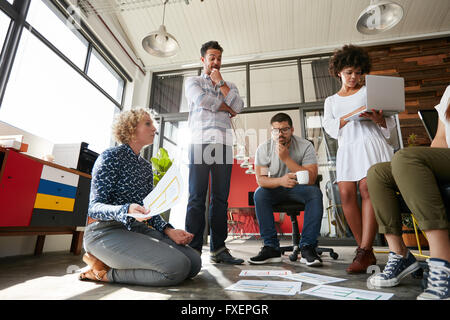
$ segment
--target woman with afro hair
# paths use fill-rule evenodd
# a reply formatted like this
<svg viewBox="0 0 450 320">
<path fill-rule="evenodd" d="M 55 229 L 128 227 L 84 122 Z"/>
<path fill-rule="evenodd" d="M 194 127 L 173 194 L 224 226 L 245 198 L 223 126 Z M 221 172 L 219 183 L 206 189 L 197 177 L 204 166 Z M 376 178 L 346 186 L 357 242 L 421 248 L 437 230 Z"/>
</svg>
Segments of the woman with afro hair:
<svg viewBox="0 0 450 320">
<path fill-rule="evenodd" d="M 365 108 L 366 100 L 366 88 L 363 82 L 363 76 L 369 73 L 371 69 L 371 63 L 369 55 L 360 47 L 347 45 L 336 51 L 330 60 L 329 73 L 341 81 L 341 89 L 335 94 L 326 98 L 324 106 L 324 115 L 323 126 L 326 132 L 333 138 L 338 140 L 338 148 L 336 162 L 336 173 L 342 207 L 347 222 L 358 245 L 353 263 L 346 269 L 347 273 L 365 273 L 370 265 L 376 264 L 376 259 L 372 247 L 373 242 L 377 232 L 377 225 L 367 186 L 367 173 L 369 168 L 376 163 L 390 161 L 393 155 L 393 149 L 387 142 L 390 136 L 390 132 L 395 126 L 395 119 L 391 117 L 384 117 L 382 111 L 365 112 L 360 115 L 362 121 L 346 121 L 345 118 Z M 357 188 L 361 196 L 361 210 L 358 205 Z"/>
</svg>

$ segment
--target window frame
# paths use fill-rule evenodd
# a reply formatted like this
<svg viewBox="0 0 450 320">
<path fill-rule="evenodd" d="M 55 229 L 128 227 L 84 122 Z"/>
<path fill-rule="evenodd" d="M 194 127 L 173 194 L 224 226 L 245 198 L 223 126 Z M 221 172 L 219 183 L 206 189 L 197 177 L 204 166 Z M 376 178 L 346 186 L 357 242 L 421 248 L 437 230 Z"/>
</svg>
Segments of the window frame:
<svg viewBox="0 0 450 320">
<path fill-rule="evenodd" d="M 125 98 L 125 92 L 128 82 L 134 81 L 131 77 L 109 52 L 84 22 L 83 19 L 79 19 L 81 28 L 76 31 L 88 41 L 88 49 L 86 53 L 85 61 L 83 71 L 41 34 L 30 25 L 26 20 L 27 15 L 31 0 L 15 1 L 13 5 L 9 4 L 6 0 L 0 0 L 0 10 L 6 13 L 12 20 L 0 57 L 1 64 L 0 67 L 0 108 L 6 91 L 10 75 L 22 34 L 24 28 L 28 29 L 31 33 L 41 41 L 59 57 L 63 60 L 86 80 L 97 89 L 122 111 Z M 121 101 L 118 101 L 110 95 L 99 85 L 92 79 L 87 74 L 90 58 L 93 53 L 92 47 L 96 50 L 108 64 L 107 68 L 111 68 L 123 81 Z M 71 6 L 64 1 L 52 0 L 46 0 L 51 10 L 59 10 L 55 13 L 59 18 L 61 13 L 66 19 L 71 16 L 68 11 Z"/>
<path fill-rule="evenodd" d="M 243 109 L 241 113 L 250 113 L 282 110 L 297 109 L 315 107 L 319 104 L 323 105 L 324 99 L 310 102 L 305 102 L 304 86 L 304 82 L 302 68 L 302 60 L 314 58 L 331 58 L 332 52 L 324 53 L 292 57 L 268 59 L 226 64 L 222 64 L 222 68 L 245 66 L 246 72 L 246 91 L 247 107 Z M 251 93 L 250 86 L 251 79 L 250 74 L 250 65 L 257 65 L 276 63 L 286 62 L 289 61 L 296 61 L 298 72 L 300 100 L 298 103 L 282 104 L 276 104 L 256 106 L 252 106 L 250 96 Z M 154 83 L 157 81 L 158 77 L 167 74 L 175 74 L 196 71 L 199 76 L 202 71 L 202 67 L 190 67 L 192 68 L 176 69 L 156 72 L 152 74 L 152 79 L 150 91 L 150 99 L 148 107 L 152 110 L 154 95 Z M 182 116 L 187 116 L 189 112 L 181 112 L 179 113 L 171 113 L 161 114 L 161 116 L 170 117 L 184 115 Z"/>
</svg>

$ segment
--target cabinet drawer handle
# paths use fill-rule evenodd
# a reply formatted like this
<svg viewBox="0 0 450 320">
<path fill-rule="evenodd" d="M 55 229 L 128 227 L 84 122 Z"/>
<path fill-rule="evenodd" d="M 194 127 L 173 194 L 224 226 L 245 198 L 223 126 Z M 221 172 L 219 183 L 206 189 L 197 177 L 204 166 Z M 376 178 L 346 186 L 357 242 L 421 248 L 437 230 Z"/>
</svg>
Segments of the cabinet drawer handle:
<svg viewBox="0 0 450 320">
<path fill-rule="evenodd" d="M 10 176 L 7 176 L 8 179 L 12 179 L 14 177 Z"/>
</svg>

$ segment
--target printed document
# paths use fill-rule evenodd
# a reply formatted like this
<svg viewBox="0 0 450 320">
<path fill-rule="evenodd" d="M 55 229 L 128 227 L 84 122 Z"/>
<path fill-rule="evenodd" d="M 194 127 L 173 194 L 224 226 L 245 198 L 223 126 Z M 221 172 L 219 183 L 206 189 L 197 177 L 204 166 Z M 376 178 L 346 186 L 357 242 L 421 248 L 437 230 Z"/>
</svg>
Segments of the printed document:
<svg viewBox="0 0 450 320">
<path fill-rule="evenodd" d="M 388 300 L 394 295 L 391 293 L 381 292 L 364 290 L 342 287 L 333 286 L 325 285 L 320 285 L 301 292 L 301 294 L 306 294 L 324 298 L 328 299 L 341 300 Z"/>
<path fill-rule="evenodd" d="M 288 275 L 279 275 L 282 277 L 287 279 L 299 281 L 317 285 L 332 283 L 337 282 L 344 281 L 347 279 L 327 276 L 305 272 L 301 273 L 297 273 Z"/>
<path fill-rule="evenodd" d="M 241 280 L 236 283 L 226 288 L 226 290 L 251 292 L 258 293 L 270 294 L 289 295 L 294 295 L 298 292 L 300 292 L 302 283 L 301 282 L 287 281 L 274 281 L 252 280 Z"/>
<path fill-rule="evenodd" d="M 127 215 L 137 218 L 146 218 L 160 214 L 170 209 L 180 201 L 182 195 L 183 183 L 180 172 L 176 165 L 173 164 L 166 173 L 153 190 L 144 198 L 143 202 L 146 209 L 150 209 L 150 211 L 147 215 L 134 213 Z"/>
<path fill-rule="evenodd" d="M 242 270 L 239 276 L 255 276 L 259 277 L 270 276 L 283 276 L 290 275 L 292 272 L 289 270 Z"/>
</svg>

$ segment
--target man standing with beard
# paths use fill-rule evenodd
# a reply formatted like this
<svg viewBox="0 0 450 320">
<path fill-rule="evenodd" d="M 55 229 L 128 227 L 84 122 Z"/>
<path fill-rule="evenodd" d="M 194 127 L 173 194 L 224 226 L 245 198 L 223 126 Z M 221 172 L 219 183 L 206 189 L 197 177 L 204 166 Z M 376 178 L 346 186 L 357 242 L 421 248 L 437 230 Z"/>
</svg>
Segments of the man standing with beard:
<svg viewBox="0 0 450 320">
<path fill-rule="evenodd" d="M 189 197 L 185 224 L 187 231 L 195 235 L 189 246 L 195 249 L 201 254 L 203 242 L 203 235 L 205 227 L 205 203 L 209 182 L 211 190 L 209 212 L 211 262 L 233 264 L 242 264 L 244 260 L 233 257 L 225 246 L 225 242 L 228 232 L 227 220 L 228 198 L 233 160 L 231 118 L 241 111 L 244 105 L 237 88 L 233 83 L 224 81 L 220 72 L 223 48 L 215 41 L 210 41 L 202 45 L 200 52 L 203 71 L 201 76 L 191 77 L 186 80 L 185 91 L 189 106 L 189 118 L 188 122 L 191 133 L 191 143 L 189 147 Z"/>
<path fill-rule="evenodd" d="M 294 131 L 291 117 L 284 113 L 279 113 L 271 118 L 272 138 L 258 147 L 255 155 L 256 177 L 259 186 L 254 195 L 255 209 L 260 229 L 260 233 L 264 243 L 263 247 L 257 256 L 250 258 L 249 263 L 258 264 L 281 262 L 281 252 L 274 219 L 272 206 L 285 201 L 300 201 L 305 204 L 304 221 L 301 239 L 299 245 L 301 256 L 300 262 L 310 266 L 322 266 L 322 261 L 316 252 L 317 242 L 320 230 L 323 211 L 322 194 L 320 190 L 315 184 L 318 172 L 318 168 L 314 146 L 305 139 L 293 135 Z M 308 171 L 309 181 L 305 184 L 298 184 L 296 177 L 296 171 Z"/>
</svg>

